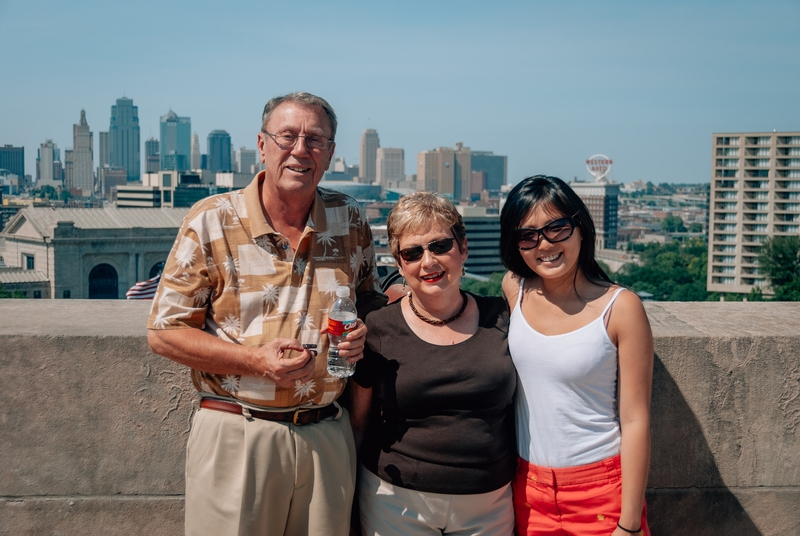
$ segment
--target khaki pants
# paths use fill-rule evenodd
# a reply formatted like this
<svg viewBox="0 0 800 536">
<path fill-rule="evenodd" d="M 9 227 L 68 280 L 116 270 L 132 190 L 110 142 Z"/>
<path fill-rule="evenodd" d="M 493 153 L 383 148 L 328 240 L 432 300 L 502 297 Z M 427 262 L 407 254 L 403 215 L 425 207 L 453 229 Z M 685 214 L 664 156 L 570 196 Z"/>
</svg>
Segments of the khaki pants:
<svg viewBox="0 0 800 536">
<path fill-rule="evenodd" d="M 347 412 L 343 408 L 341 417 L 303 426 L 256 419 L 208 409 L 200 409 L 195 415 L 187 447 L 185 528 L 187 536 L 211 535 L 218 536 L 266 536 L 303 535 L 344 536 L 348 535 L 355 476 L 355 449 Z"/>
</svg>

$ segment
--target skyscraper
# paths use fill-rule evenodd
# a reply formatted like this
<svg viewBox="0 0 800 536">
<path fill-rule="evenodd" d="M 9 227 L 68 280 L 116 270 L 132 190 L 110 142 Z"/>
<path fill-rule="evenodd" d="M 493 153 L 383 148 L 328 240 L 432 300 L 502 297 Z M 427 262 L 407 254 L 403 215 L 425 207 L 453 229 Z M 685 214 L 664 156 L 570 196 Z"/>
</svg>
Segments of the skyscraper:
<svg viewBox="0 0 800 536">
<path fill-rule="evenodd" d="M 198 133 L 194 133 L 192 136 L 191 142 L 190 165 L 192 170 L 202 170 L 202 154 L 200 149 Z"/>
<path fill-rule="evenodd" d="M 237 152 L 237 168 L 239 173 L 255 173 L 255 167 L 257 160 L 255 150 L 249 150 L 242 146 Z"/>
<path fill-rule="evenodd" d="M 376 179 L 379 184 L 385 188 L 398 187 L 399 183 L 405 180 L 404 153 L 404 149 L 392 148 L 378 148 L 376 158 Z"/>
<path fill-rule="evenodd" d="M 105 168 L 110 167 L 109 146 L 109 132 L 105 131 L 99 131 L 99 155 L 98 168 Z"/>
<path fill-rule="evenodd" d="M 418 189 L 433 191 L 450 196 L 456 200 L 469 199 L 471 194 L 471 150 L 459 142 L 455 148 L 440 147 L 432 151 L 424 151 L 418 154 L 417 175 Z"/>
<path fill-rule="evenodd" d="M 145 167 L 146 173 L 157 173 L 160 169 L 160 160 L 159 141 L 151 137 L 150 139 L 145 141 Z"/>
<path fill-rule="evenodd" d="M 365 182 L 371 183 L 376 180 L 377 170 L 376 171 L 377 151 L 380 146 L 379 137 L 377 131 L 373 129 L 366 129 L 362 135 L 360 147 L 360 164 L 359 168 L 360 174 L 360 178 Z"/>
<path fill-rule="evenodd" d="M 58 189 L 62 187 L 62 182 L 60 156 L 60 151 L 52 140 L 49 139 L 40 145 L 37 155 L 37 174 L 36 187 L 41 188 L 45 186 L 51 186 Z"/>
<path fill-rule="evenodd" d="M 0 169 L 6 169 L 18 176 L 20 180 L 24 180 L 25 171 L 24 166 L 24 147 L 14 147 L 11 145 L 5 145 L 0 148 Z"/>
<path fill-rule="evenodd" d="M 138 115 L 138 107 L 133 105 L 132 99 L 123 97 L 116 100 L 116 105 L 111 106 L 111 116 L 109 132 L 109 164 L 111 168 L 126 169 L 128 181 L 139 181 L 141 173 L 141 152 L 140 133 Z"/>
<path fill-rule="evenodd" d="M 81 110 L 79 123 L 73 125 L 73 147 L 69 164 L 65 155 L 65 170 L 69 169 L 65 181 L 65 188 L 70 189 L 79 189 L 84 196 L 92 195 L 94 191 L 93 135 L 86 120 L 85 110 Z"/>
<path fill-rule="evenodd" d="M 231 158 L 231 140 L 229 134 L 223 130 L 214 130 L 208 135 L 207 142 L 208 164 L 208 170 L 216 172 L 228 172 L 232 171 Z"/>
<path fill-rule="evenodd" d="M 471 156 L 471 170 L 477 172 L 486 172 L 486 180 L 485 189 L 487 189 L 492 197 L 499 196 L 500 189 L 507 181 L 507 156 L 495 155 L 490 151 L 472 151 Z M 480 194 L 480 191 L 472 191 L 471 194 Z"/>
<path fill-rule="evenodd" d="M 161 171 L 172 170 L 183 171 L 188 170 L 191 163 L 191 120 L 187 117 L 180 117 L 171 110 L 160 119 L 160 128 Z"/>
</svg>

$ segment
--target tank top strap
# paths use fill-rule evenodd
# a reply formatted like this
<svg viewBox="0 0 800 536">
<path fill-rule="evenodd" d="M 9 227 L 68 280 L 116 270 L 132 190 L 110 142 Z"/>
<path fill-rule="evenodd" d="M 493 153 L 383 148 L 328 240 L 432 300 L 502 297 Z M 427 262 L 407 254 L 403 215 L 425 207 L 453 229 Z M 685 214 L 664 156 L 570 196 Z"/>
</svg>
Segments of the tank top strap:
<svg viewBox="0 0 800 536">
<path fill-rule="evenodd" d="M 620 288 L 616 290 L 612 296 L 612 297 L 600 316 L 601 318 L 605 318 L 609 311 L 611 307 L 620 293 L 625 290 L 627 290 L 623 287 L 620 287 Z"/>
<path fill-rule="evenodd" d="M 521 310 L 521 306 L 523 294 L 525 278 L 521 276 L 520 280 L 520 284 L 519 289 L 517 306 L 520 307 L 520 312 Z"/>
</svg>

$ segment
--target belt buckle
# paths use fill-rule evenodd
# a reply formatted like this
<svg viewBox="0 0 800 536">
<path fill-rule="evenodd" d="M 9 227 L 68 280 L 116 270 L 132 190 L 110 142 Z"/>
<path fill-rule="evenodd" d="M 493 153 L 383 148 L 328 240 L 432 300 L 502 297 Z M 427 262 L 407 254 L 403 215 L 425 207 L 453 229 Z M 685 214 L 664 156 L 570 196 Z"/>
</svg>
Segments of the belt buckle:
<svg viewBox="0 0 800 536">
<path fill-rule="evenodd" d="M 299 408 L 293 413 L 292 423 L 295 425 L 301 426 L 305 424 L 304 423 L 300 423 L 298 422 L 298 418 L 301 413 L 306 413 L 312 410 L 304 408 Z"/>
</svg>

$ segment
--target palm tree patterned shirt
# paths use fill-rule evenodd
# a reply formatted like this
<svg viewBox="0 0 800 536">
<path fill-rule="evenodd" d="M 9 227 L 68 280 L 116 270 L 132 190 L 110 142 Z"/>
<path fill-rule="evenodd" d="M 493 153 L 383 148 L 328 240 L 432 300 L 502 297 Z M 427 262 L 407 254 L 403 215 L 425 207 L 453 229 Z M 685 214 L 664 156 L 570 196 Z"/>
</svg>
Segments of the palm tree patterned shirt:
<svg viewBox="0 0 800 536">
<path fill-rule="evenodd" d="M 264 180 L 263 170 L 245 189 L 212 196 L 198 202 L 186 216 L 165 265 L 161 282 L 154 300 L 148 322 L 148 329 L 200 329 L 231 343 L 259 347 L 278 337 L 292 338 L 304 343 L 316 344 L 319 355 L 313 380 L 286 389 L 263 377 L 213 374 L 193 369 L 191 374 L 194 385 L 199 391 L 236 399 L 260 406 L 283 408 L 330 404 L 342 393 L 346 381 L 328 376 L 326 367 L 327 335 L 320 335 L 339 284 L 349 286 L 360 312 L 385 305 L 377 273 L 371 232 L 357 202 L 346 195 L 319 187 L 297 250 L 293 251 L 287 239 L 268 225 L 261 208 L 259 182 Z"/>
</svg>

